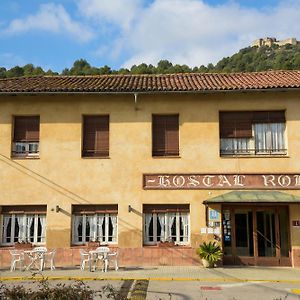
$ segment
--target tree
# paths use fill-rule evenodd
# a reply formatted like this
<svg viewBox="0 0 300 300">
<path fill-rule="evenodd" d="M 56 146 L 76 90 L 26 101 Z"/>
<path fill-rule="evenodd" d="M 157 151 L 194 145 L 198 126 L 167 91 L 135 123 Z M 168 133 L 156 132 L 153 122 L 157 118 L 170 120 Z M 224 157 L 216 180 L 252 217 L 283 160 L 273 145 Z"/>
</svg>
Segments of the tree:
<svg viewBox="0 0 300 300">
<path fill-rule="evenodd" d="M 6 74 L 7 77 L 19 77 L 24 76 L 24 72 L 23 68 L 19 67 L 20 66 L 16 66 L 12 68 L 7 71 Z"/>
<path fill-rule="evenodd" d="M 0 67 L 0 78 L 5 78 L 6 76 L 6 68 L 2 67 Z"/>
</svg>

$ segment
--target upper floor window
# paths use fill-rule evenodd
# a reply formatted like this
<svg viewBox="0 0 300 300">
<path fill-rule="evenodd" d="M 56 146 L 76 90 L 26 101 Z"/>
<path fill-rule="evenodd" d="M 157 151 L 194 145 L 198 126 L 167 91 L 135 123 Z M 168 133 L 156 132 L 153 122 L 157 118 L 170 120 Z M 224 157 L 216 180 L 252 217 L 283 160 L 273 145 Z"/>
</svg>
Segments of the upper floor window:
<svg viewBox="0 0 300 300">
<path fill-rule="evenodd" d="M 286 124 L 284 111 L 254 111 L 252 112 L 237 111 L 233 112 L 220 112 L 220 156 L 233 155 L 286 155 L 287 153 L 285 135 Z"/>
<path fill-rule="evenodd" d="M 149 245 L 153 245 L 159 242 L 173 242 L 178 245 L 184 245 L 189 243 L 189 229 L 190 225 L 189 214 L 189 205 L 176 205 L 172 204 L 168 205 L 163 205 L 144 205 L 143 211 L 144 213 L 144 244 Z"/>
<path fill-rule="evenodd" d="M 83 116 L 83 140 L 82 153 L 82 157 L 109 157 L 109 115 L 102 116 L 104 115 L 100 115 L 96 116 L 95 115 L 91 116 Z"/>
<path fill-rule="evenodd" d="M 98 241 L 104 244 L 113 244 L 117 243 L 118 223 L 117 213 L 118 211 L 117 205 L 73 205 L 73 213 L 72 244 L 84 244 L 91 241 Z"/>
<path fill-rule="evenodd" d="M 1 216 L 2 222 L 2 234 L 1 245 L 13 245 L 18 242 L 29 242 L 37 245 L 41 244 L 45 244 L 46 230 L 46 206 L 39 206 L 41 207 L 32 206 L 20 207 L 16 206 L 12 207 L 11 206 L 5 207 L 4 205 Z"/>
<path fill-rule="evenodd" d="M 39 155 L 39 138 L 40 116 L 15 116 L 14 119 L 13 146 L 12 144 L 12 157 L 30 157 Z"/>
<path fill-rule="evenodd" d="M 152 122 L 152 156 L 179 156 L 179 115 L 153 115 Z"/>
</svg>

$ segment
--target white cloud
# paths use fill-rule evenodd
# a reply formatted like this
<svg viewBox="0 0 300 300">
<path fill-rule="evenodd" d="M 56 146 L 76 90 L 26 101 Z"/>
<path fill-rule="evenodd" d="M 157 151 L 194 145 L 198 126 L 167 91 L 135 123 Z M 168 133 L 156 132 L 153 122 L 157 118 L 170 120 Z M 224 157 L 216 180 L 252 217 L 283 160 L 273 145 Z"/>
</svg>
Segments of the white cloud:
<svg viewBox="0 0 300 300">
<path fill-rule="evenodd" d="M 4 67 L 8 69 L 18 65 L 19 66 L 25 65 L 26 63 L 26 61 L 21 57 L 12 53 L 7 52 L 5 53 L 0 53 L 0 67 Z"/>
<path fill-rule="evenodd" d="M 98 23 L 102 23 L 103 19 L 109 22 L 119 26 L 123 29 L 129 29 L 130 26 L 133 19 L 137 17 L 142 6 L 142 0 L 82 0 L 78 0 L 78 7 L 82 14 L 87 17 L 92 19 Z"/>
<path fill-rule="evenodd" d="M 142 0 L 79 0 L 80 11 L 88 18 L 97 19 L 99 25 L 108 26 L 112 23 L 119 26 L 120 31 L 118 36 L 114 39 L 100 51 L 102 56 L 107 48 L 106 55 L 113 59 L 118 52 L 121 57 L 126 52 L 127 60 L 123 63 L 126 67 L 144 62 L 155 64 L 161 59 L 168 59 L 174 63 L 185 64 L 192 66 L 204 64 L 211 62 L 215 63 L 225 56 L 231 55 L 240 49 L 249 45 L 257 38 L 271 36 L 279 38 L 295 37 L 299 39 L 300 27 L 300 0 L 286 0 L 273 7 L 258 9 L 242 7 L 234 1 L 229 1 L 223 5 L 211 6 L 201 0 L 154 0 L 151 4 L 142 6 Z M 111 51 L 115 45 L 119 45 L 117 51 Z"/>
<path fill-rule="evenodd" d="M 49 3 L 41 5 L 39 10 L 36 14 L 27 16 L 26 18 L 20 19 L 16 19 L 12 20 L 7 28 L 1 31 L 4 34 L 11 35 L 18 34 L 34 30 L 42 31 L 46 31 L 54 33 L 64 34 L 68 34 L 74 37 L 81 42 L 85 42 L 90 41 L 93 37 L 93 32 L 78 22 L 72 20 L 72 19 L 62 5 L 58 5 Z"/>
</svg>

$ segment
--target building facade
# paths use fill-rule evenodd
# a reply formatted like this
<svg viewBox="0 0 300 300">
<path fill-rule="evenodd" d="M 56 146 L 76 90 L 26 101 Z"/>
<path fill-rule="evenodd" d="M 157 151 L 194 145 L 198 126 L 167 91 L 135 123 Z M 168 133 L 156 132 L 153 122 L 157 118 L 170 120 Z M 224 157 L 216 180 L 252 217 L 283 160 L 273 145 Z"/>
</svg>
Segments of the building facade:
<svg viewBox="0 0 300 300">
<path fill-rule="evenodd" d="M 300 71 L 276 71 L 259 73 L 223 74 L 132 75 L 84 77 L 38 77 L 0 80 L 0 152 L 1 156 L 0 233 L 1 238 L 0 259 L 1 267 L 9 265 L 9 248 L 24 241 L 57 249 L 57 265 L 76 265 L 79 260 L 79 250 L 89 241 L 96 241 L 118 248 L 120 265 L 182 265 L 201 264 L 194 250 L 204 241 L 215 240 L 221 244 L 224 252 L 223 264 L 300 266 L 300 103 Z"/>
</svg>

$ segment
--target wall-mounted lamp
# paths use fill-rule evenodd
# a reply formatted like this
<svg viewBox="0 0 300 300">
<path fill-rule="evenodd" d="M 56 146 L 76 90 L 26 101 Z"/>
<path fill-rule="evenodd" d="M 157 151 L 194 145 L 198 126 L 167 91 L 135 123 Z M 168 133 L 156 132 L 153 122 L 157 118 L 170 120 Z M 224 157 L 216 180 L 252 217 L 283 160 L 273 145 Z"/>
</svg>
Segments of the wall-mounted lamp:
<svg viewBox="0 0 300 300">
<path fill-rule="evenodd" d="M 128 205 L 128 211 L 129 213 L 133 211 L 133 207 L 132 209 L 131 205 Z"/>
<path fill-rule="evenodd" d="M 57 214 L 60 210 L 59 204 L 58 206 L 57 204 L 55 210 L 56 212 Z"/>
</svg>

